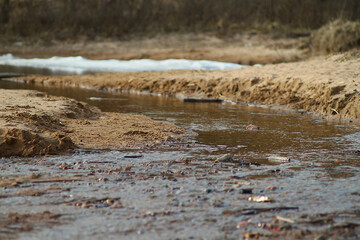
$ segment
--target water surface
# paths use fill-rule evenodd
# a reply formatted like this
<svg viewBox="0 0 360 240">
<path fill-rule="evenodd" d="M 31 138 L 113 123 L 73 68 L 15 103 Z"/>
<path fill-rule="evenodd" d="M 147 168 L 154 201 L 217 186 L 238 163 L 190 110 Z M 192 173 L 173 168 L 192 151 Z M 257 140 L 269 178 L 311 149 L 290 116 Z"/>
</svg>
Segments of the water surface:
<svg viewBox="0 0 360 240">
<path fill-rule="evenodd" d="M 309 116 L 267 108 L 253 107 L 238 105 L 206 103 L 184 103 L 180 99 L 157 96 L 146 95 L 114 94 L 76 88 L 52 88 L 5 81 L 0 81 L 0 88 L 19 88 L 34 89 L 47 92 L 53 95 L 70 97 L 99 107 L 103 111 L 149 115 L 152 119 L 169 121 L 198 133 L 196 140 L 202 144 L 230 151 L 236 155 L 247 156 L 254 158 L 265 158 L 270 154 L 284 155 L 300 161 L 321 162 L 326 162 L 338 160 L 345 161 L 352 165 L 358 166 L 358 156 L 350 152 L 360 149 L 359 144 L 360 140 L 359 127 L 355 125 L 324 120 L 319 118 L 315 119 Z M 254 124 L 260 127 L 261 131 L 249 131 L 245 129 L 248 124 Z"/>
<path fill-rule="evenodd" d="M 72 223 L 22 234 L 20 240 L 30 237 L 60 239 L 65 238 L 100 239 L 100 235 L 115 239 L 120 236 L 129 239 L 149 238 L 169 239 L 175 236 L 186 239 L 239 239 L 245 233 L 258 233 L 278 239 L 288 239 L 289 233 L 324 235 L 334 230 L 333 235 L 344 226 L 353 226 L 360 223 L 360 154 L 360 131 L 357 125 L 335 122 L 279 110 L 238 105 L 206 103 L 184 103 L 180 99 L 146 95 L 113 94 L 75 88 L 51 88 L 4 81 L 0 81 L 0 88 L 15 89 L 34 89 L 87 102 L 105 111 L 147 115 L 157 120 L 165 120 L 195 131 L 198 135 L 185 146 L 168 146 L 152 151 L 122 152 L 84 152 L 80 150 L 75 155 L 28 159 L 21 165 L 22 160 L 4 159 L 0 166 L 4 175 L 17 173 L 28 174 L 35 170 L 56 176 L 85 176 L 84 182 L 64 183 L 44 185 L 71 189 L 70 193 L 52 193 L 36 198 L 29 196 L 0 199 L 0 211 L 29 211 L 27 202 L 31 202 L 31 211 L 59 210 L 72 216 Z M 120 209 L 109 209 L 99 199 L 104 198 L 119 198 L 124 207 Z M 214 159 L 226 153 L 234 154 L 235 162 L 214 164 Z M 268 196 L 275 202 L 257 203 L 248 201 L 249 196 Z M 291 161 L 283 164 L 267 161 L 270 155 L 290 157 Z M 110 169 L 116 169 L 132 165 L 131 171 L 112 174 L 105 174 Z M 87 209 L 72 207 L 73 202 L 89 202 L 93 206 Z M 292 224 L 273 221 L 279 215 L 296 222 Z M 260 126 L 260 131 L 246 131 L 248 123 Z M 71 166 L 66 172 L 58 169 L 63 162 Z M 360 236 L 349 227 L 346 231 L 355 239 Z M 281 235 L 268 226 L 276 226 L 285 234 Z M 132 160 L 125 156 L 135 154 L 141 156 Z M 243 194 L 243 188 L 251 188 L 251 194 Z M 14 194 L 10 188 L 6 193 Z M 280 210 L 287 206 L 289 210 Z"/>
</svg>

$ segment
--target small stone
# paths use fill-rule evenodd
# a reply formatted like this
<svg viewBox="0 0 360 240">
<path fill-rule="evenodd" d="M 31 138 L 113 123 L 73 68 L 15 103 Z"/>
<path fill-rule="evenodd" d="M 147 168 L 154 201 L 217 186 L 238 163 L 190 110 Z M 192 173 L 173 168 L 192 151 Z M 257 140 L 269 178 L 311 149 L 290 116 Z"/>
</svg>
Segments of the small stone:
<svg viewBox="0 0 360 240">
<path fill-rule="evenodd" d="M 102 181 L 106 182 L 110 179 L 106 178 L 98 178 L 99 183 L 101 181 Z"/>
<path fill-rule="evenodd" d="M 246 126 L 246 130 L 251 131 L 256 131 L 260 130 L 260 127 L 256 125 L 250 124 Z"/>
<path fill-rule="evenodd" d="M 119 208 L 123 207 L 120 201 L 115 201 L 111 206 L 111 208 Z"/>
<path fill-rule="evenodd" d="M 111 205 L 114 203 L 114 200 L 108 199 L 105 201 L 106 204 Z"/>
<path fill-rule="evenodd" d="M 230 154 L 226 154 L 216 159 L 215 162 L 222 162 L 231 161 L 233 158 L 233 154 L 229 153 Z"/>
<path fill-rule="evenodd" d="M 277 156 L 275 155 L 271 155 L 273 156 L 269 156 L 268 159 L 267 157 L 268 161 L 278 163 L 285 163 L 290 162 L 290 158 L 286 157 Z"/>
<path fill-rule="evenodd" d="M 249 197 L 248 201 L 249 199 L 249 201 L 260 202 L 275 202 L 274 200 L 266 196 L 256 196 L 254 197 Z"/>
<path fill-rule="evenodd" d="M 132 159 L 137 158 L 141 158 L 144 156 L 140 154 L 138 155 L 125 155 L 124 158 L 131 158 Z"/>
<path fill-rule="evenodd" d="M 126 171 L 130 171 L 132 167 L 133 166 L 125 166 L 124 169 Z"/>
<path fill-rule="evenodd" d="M 80 206 L 83 208 L 89 208 L 92 206 L 90 204 L 84 203 Z"/>
<path fill-rule="evenodd" d="M 223 207 L 224 203 L 220 200 L 213 200 L 211 203 L 212 206 L 217 207 Z"/>
<path fill-rule="evenodd" d="M 209 188 L 205 190 L 205 193 L 209 193 L 213 192 L 213 189 Z"/>
<path fill-rule="evenodd" d="M 243 188 L 245 189 L 241 189 L 243 194 L 252 194 L 252 190 L 254 189 L 250 188 Z"/>
<path fill-rule="evenodd" d="M 29 176 L 30 179 L 38 179 L 40 176 L 40 174 L 31 173 Z"/>
</svg>

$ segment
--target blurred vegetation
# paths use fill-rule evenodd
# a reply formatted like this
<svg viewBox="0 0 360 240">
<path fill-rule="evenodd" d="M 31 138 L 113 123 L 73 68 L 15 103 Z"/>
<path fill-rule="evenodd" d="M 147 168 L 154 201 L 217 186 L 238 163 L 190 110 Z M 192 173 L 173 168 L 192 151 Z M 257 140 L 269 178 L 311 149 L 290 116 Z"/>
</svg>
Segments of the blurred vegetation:
<svg viewBox="0 0 360 240">
<path fill-rule="evenodd" d="M 0 0 L 0 34 L 19 37 L 47 37 L 62 40 L 75 38 L 79 36 L 85 36 L 90 39 L 101 37 L 122 38 L 130 34 L 147 33 L 162 33 L 178 31 L 195 32 L 215 31 L 221 35 L 245 30 L 254 29 L 261 31 L 268 31 L 279 29 L 316 29 L 338 18 L 355 21 L 360 20 L 360 0 L 354 0 L 219 0 Z"/>
<path fill-rule="evenodd" d="M 322 52 L 328 52 L 326 53 L 334 52 L 345 51 L 357 46 L 360 46 L 360 21 L 352 22 L 354 21 L 347 21 L 340 19 L 331 22 L 325 25 L 313 33 L 311 40 L 312 40 L 312 46 L 315 51 Z"/>
</svg>

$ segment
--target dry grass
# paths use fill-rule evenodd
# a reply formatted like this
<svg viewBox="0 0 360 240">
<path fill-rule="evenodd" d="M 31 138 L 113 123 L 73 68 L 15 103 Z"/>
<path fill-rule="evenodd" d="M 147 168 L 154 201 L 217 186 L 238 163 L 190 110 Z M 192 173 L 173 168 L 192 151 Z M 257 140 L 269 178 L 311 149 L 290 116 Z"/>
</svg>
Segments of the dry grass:
<svg viewBox="0 0 360 240">
<path fill-rule="evenodd" d="M 339 19 L 329 23 L 313 33 L 312 39 L 313 47 L 315 51 L 331 53 L 332 52 L 337 52 L 349 50 L 349 49 L 360 46 L 360 22 L 358 21 L 355 22 L 342 20 L 343 19 Z"/>
</svg>

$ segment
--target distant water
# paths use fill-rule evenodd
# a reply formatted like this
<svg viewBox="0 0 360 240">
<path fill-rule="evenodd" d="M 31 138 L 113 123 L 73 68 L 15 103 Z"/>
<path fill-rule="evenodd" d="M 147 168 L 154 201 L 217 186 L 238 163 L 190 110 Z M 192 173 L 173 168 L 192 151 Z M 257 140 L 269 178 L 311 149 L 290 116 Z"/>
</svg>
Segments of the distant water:
<svg viewBox="0 0 360 240">
<path fill-rule="evenodd" d="M 2 66 L 0 71 L 4 71 L 4 66 L 11 67 L 34 68 L 47 70 L 48 74 L 59 72 L 66 74 L 79 74 L 99 72 L 125 72 L 148 71 L 184 70 L 215 70 L 228 69 L 241 68 L 246 66 L 237 64 L 204 60 L 193 60 L 179 59 L 157 60 L 146 59 L 132 60 L 118 60 L 114 59 L 108 60 L 91 60 L 80 56 L 72 57 L 62 57 L 40 58 L 36 58 L 28 59 L 16 57 L 11 54 L 8 54 L 0 56 L 0 66 Z"/>
</svg>

